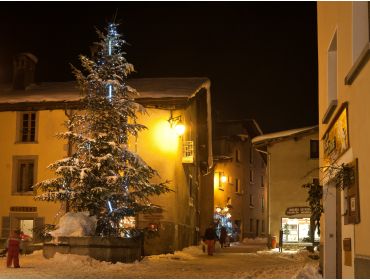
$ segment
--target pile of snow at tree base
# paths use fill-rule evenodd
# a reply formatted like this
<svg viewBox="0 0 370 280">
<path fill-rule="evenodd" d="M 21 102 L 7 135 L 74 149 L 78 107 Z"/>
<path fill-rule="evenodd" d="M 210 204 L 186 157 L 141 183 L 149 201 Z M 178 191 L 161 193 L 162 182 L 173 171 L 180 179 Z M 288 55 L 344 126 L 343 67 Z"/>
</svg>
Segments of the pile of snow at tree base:
<svg viewBox="0 0 370 280">
<path fill-rule="evenodd" d="M 73 212 L 69 212 L 61 217 L 56 230 L 49 232 L 50 235 L 56 239 L 61 236 L 71 236 L 75 237 L 88 236 L 94 235 L 96 227 L 97 221 L 96 216 L 89 216 L 89 212 L 79 212 L 75 213 Z"/>
<path fill-rule="evenodd" d="M 57 254 L 51 259 L 45 259 L 42 255 L 42 251 L 37 251 L 30 255 L 22 255 L 20 259 L 21 269 L 5 268 L 5 258 L 0 259 L 3 263 L 0 267 L 0 278 L 68 278 L 72 279 L 79 278 L 144 278 L 148 279 L 155 278 L 171 279 L 176 278 L 254 278 L 282 278 L 315 279 L 322 278 L 318 271 L 318 261 L 310 259 L 307 251 L 292 252 L 260 251 L 253 253 L 225 253 L 228 249 L 217 249 L 213 257 L 202 252 L 201 246 L 192 246 L 181 251 L 177 251 L 173 254 L 165 254 L 146 257 L 140 262 L 130 264 L 101 262 L 85 256 Z"/>
</svg>

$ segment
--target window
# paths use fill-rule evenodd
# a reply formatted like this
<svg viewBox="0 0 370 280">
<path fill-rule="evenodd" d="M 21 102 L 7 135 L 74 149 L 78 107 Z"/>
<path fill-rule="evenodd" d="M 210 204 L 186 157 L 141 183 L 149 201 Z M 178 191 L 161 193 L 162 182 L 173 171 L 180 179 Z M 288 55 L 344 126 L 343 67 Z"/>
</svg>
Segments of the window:
<svg viewBox="0 0 370 280">
<path fill-rule="evenodd" d="M 253 148 L 254 147 L 250 146 L 250 164 L 253 164 L 254 160 L 253 153 Z"/>
<path fill-rule="evenodd" d="M 241 161 L 240 157 L 240 153 L 239 149 L 236 149 L 235 152 L 235 158 L 236 162 L 240 162 Z"/>
<path fill-rule="evenodd" d="M 236 178 L 235 181 L 235 189 L 236 193 L 241 193 L 240 184 L 240 179 Z"/>
<path fill-rule="evenodd" d="M 250 232 L 253 232 L 253 220 L 254 219 L 250 218 Z"/>
<path fill-rule="evenodd" d="M 32 156 L 28 157 L 13 157 L 13 172 L 14 180 L 13 193 L 22 194 L 28 194 L 33 195 L 33 189 L 32 187 L 35 183 L 36 174 L 37 160 L 37 156 Z"/>
<path fill-rule="evenodd" d="M 318 159 L 319 157 L 319 141 L 317 140 L 310 140 L 310 158 L 313 159 Z"/>
<path fill-rule="evenodd" d="M 254 170 L 252 169 L 250 169 L 250 183 L 253 183 L 254 181 Z"/>
<path fill-rule="evenodd" d="M 255 205 L 253 203 L 253 196 L 251 193 L 249 196 L 249 202 L 250 206 L 251 206 Z"/>
<path fill-rule="evenodd" d="M 355 63 L 364 49 L 366 45 L 369 41 L 369 27 L 368 6 L 368 2 L 362 1 L 353 1 L 352 4 L 352 34 L 353 43 L 352 48 L 352 60 L 353 64 Z"/>
<path fill-rule="evenodd" d="M 328 84 L 327 93 L 327 109 L 324 115 L 322 122 L 324 124 L 328 123 L 337 106 L 337 32 L 335 32 L 327 53 L 328 68 L 327 69 Z"/>
<path fill-rule="evenodd" d="M 36 140 L 36 125 L 37 117 L 36 112 L 23 112 L 19 114 L 19 123 L 18 121 L 19 132 L 18 141 L 21 142 L 35 142 Z"/>
<path fill-rule="evenodd" d="M 189 188 L 189 197 L 192 197 L 193 189 L 193 179 L 191 175 L 189 175 L 189 184 L 188 182 Z"/>
<path fill-rule="evenodd" d="M 264 188 L 264 177 L 262 174 L 261 179 L 261 188 Z"/>
<path fill-rule="evenodd" d="M 262 195 L 261 200 L 261 210 L 263 213 L 265 205 L 264 204 L 264 198 Z"/>
<path fill-rule="evenodd" d="M 261 232 L 264 233 L 265 231 L 265 222 L 263 219 L 261 222 Z"/>
</svg>

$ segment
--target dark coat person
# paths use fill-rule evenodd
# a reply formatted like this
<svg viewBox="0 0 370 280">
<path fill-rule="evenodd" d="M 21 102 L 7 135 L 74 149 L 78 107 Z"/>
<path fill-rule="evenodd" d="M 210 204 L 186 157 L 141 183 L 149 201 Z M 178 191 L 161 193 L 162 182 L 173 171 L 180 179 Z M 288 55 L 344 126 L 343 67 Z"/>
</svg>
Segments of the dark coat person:
<svg viewBox="0 0 370 280">
<path fill-rule="evenodd" d="M 220 236 L 219 240 L 220 242 L 221 248 L 223 248 L 225 244 L 227 236 L 227 231 L 225 227 L 223 226 L 222 225 L 220 232 Z"/>
<path fill-rule="evenodd" d="M 215 242 L 217 239 L 217 237 L 213 223 L 212 224 L 211 223 L 207 229 L 206 229 L 204 237 L 204 241 L 207 245 L 207 251 L 208 255 L 212 256 L 214 252 L 215 246 Z"/>
</svg>

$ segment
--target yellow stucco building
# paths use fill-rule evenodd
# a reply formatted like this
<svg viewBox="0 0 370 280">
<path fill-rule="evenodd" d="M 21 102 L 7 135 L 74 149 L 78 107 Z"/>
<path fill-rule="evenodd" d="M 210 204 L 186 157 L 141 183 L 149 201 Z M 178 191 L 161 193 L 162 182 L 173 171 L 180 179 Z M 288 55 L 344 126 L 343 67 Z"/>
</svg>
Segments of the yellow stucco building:
<svg viewBox="0 0 370 280">
<path fill-rule="evenodd" d="M 266 164 L 262 156 L 252 147 L 251 140 L 253 137 L 263 134 L 256 121 L 252 119 L 238 120 L 218 121 L 215 125 L 214 148 L 214 210 L 222 215 L 229 215 L 233 230 L 231 235 L 235 241 L 240 241 L 246 238 L 264 237 L 266 233 L 267 213 L 266 208 Z"/>
<path fill-rule="evenodd" d="M 137 139 L 130 139 L 130 148 L 138 153 L 152 167 L 158 171 L 162 180 L 171 180 L 170 186 L 174 192 L 153 198 L 153 202 L 162 206 L 164 211 L 150 215 L 138 215 L 136 223 L 141 228 L 150 227 L 159 228 L 157 237 L 146 240 L 146 254 L 169 252 L 197 243 L 200 237 L 200 233 L 212 218 L 213 198 L 212 176 L 208 175 L 212 164 L 210 81 L 206 78 L 150 78 L 129 80 L 129 84 L 138 90 L 140 97 L 136 100 L 146 108 L 147 114 L 140 115 L 138 121 L 148 127 Z M 0 153 L 2 160 L 0 164 L 0 232 L 3 239 L 7 237 L 10 230 L 20 228 L 37 242 L 41 240 L 34 230 L 46 224 L 56 224 L 65 211 L 64 205 L 33 200 L 34 192 L 31 186 L 35 183 L 55 176 L 46 168 L 50 163 L 68 156 L 69 144 L 55 137 L 57 133 L 65 130 L 63 124 L 71 110 L 80 110 L 80 95 L 75 82 L 30 84 L 24 75 L 20 82 L 28 83 L 24 86 L 8 85 L 0 85 L 0 123 L 1 127 L 0 140 Z M 23 54 L 17 59 L 24 60 L 23 66 L 33 61 L 31 54 Z M 179 122 L 185 125 L 185 132 L 180 136 L 174 128 Z M 19 83 L 20 79 L 15 79 L 15 83 Z"/>
<path fill-rule="evenodd" d="M 273 133 L 261 135 L 253 138 L 252 142 L 254 146 L 258 151 L 267 156 L 267 212 L 268 218 L 267 231 L 270 237 L 275 237 L 277 243 L 279 243 L 279 238 L 280 230 L 283 229 L 283 243 L 304 243 L 309 234 L 310 224 L 310 209 L 307 200 L 308 194 L 307 190 L 302 187 L 303 184 L 313 182 L 313 180 L 318 179 L 318 126 L 312 126 Z"/>
<path fill-rule="evenodd" d="M 350 164 L 354 173 L 354 181 L 343 189 L 335 188 L 335 182 L 323 174 L 321 178 L 324 189 L 324 214 L 322 219 L 323 231 L 321 242 L 323 247 L 322 262 L 324 278 L 370 278 L 370 248 L 369 241 L 370 221 L 369 217 L 370 179 L 368 172 L 370 168 L 369 148 L 370 134 L 370 112 L 369 108 L 370 100 L 370 71 L 369 56 L 370 52 L 369 33 L 369 2 L 318 2 L 317 7 L 318 29 L 319 94 L 319 110 L 320 162 L 320 166 Z"/>
</svg>

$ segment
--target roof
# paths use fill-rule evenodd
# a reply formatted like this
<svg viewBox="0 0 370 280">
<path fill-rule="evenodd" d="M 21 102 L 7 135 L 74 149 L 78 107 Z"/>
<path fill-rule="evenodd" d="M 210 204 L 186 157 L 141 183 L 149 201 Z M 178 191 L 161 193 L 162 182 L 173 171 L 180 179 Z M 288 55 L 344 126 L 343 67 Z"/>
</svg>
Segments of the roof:
<svg viewBox="0 0 370 280">
<path fill-rule="evenodd" d="M 215 138 L 219 139 L 233 137 L 237 136 L 239 138 L 243 140 L 244 138 L 248 137 L 252 138 L 259 135 L 262 135 L 263 133 L 257 122 L 253 119 L 241 119 L 237 120 L 228 120 L 216 121 L 215 127 L 216 129 L 215 134 Z"/>
<path fill-rule="evenodd" d="M 34 105 L 38 103 L 51 103 L 55 102 L 64 103 L 77 102 L 81 99 L 81 95 L 77 83 L 74 81 L 70 82 L 49 82 L 38 84 L 34 84 L 30 86 L 25 90 L 14 90 L 11 85 L 0 85 L 0 110 L 4 110 L 7 108 L 12 108 L 22 104 L 32 103 Z M 210 87 L 210 82 L 208 78 L 142 78 L 140 79 L 132 79 L 128 80 L 127 84 L 136 89 L 139 93 L 138 102 L 141 100 L 145 103 L 158 100 L 165 101 L 175 100 L 180 101 L 186 101 L 194 96 L 200 89 L 205 88 L 208 92 Z"/>
<path fill-rule="evenodd" d="M 253 138 L 251 143 L 255 146 L 263 146 L 268 144 L 282 141 L 287 140 L 294 137 L 297 137 L 318 132 L 318 126 L 316 125 L 317 126 L 313 126 L 307 127 L 294 129 L 277 132 L 268 134 L 261 135 Z"/>
</svg>

